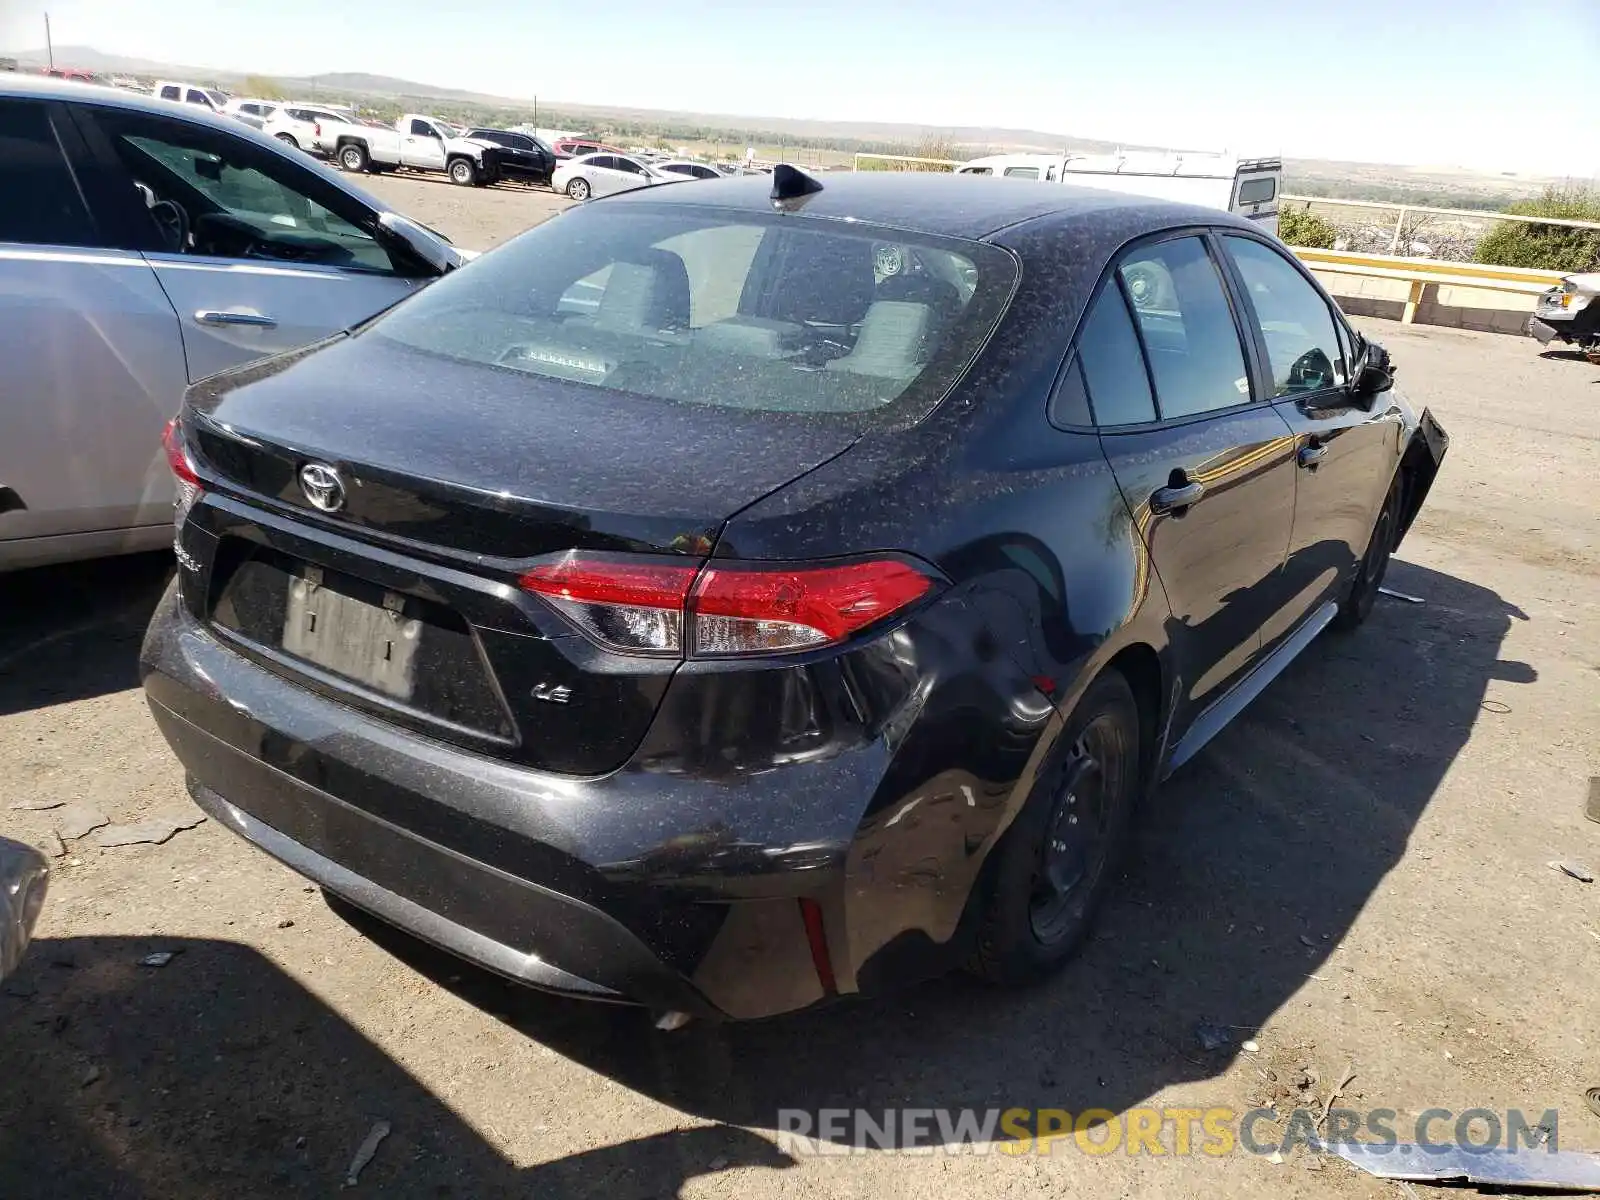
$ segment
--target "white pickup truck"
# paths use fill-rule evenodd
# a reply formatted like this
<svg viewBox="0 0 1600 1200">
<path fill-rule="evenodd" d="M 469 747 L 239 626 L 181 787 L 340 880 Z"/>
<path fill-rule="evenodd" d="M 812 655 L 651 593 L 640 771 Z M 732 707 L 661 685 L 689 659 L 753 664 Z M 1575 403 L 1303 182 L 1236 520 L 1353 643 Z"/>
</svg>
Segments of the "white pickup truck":
<svg viewBox="0 0 1600 1200">
<path fill-rule="evenodd" d="M 420 114 L 405 114 L 390 128 L 365 124 L 319 120 L 315 137 L 316 148 L 331 157 L 348 172 L 381 171 L 398 167 L 446 173 L 457 185 L 483 186 L 496 182 L 501 175 L 500 162 L 506 152 L 502 146 L 458 135 L 455 129 L 439 119 Z"/>
</svg>

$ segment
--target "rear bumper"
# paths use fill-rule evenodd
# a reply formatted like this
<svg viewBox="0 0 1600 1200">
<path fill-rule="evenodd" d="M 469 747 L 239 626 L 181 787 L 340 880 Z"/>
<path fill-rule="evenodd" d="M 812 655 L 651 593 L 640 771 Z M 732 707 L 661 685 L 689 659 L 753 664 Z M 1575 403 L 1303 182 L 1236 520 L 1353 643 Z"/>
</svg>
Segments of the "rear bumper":
<svg viewBox="0 0 1600 1200">
<path fill-rule="evenodd" d="M 897 777 L 886 739 L 860 738 L 806 761 L 713 779 L 689 764 L 632 765 L 604 778 L 586 780 L 540 772 L 420 736 L 297 684 L 223 645 L 170 591 L 158 609 L 145 641 L 140 668 L 153 716 L 189 775 L 191 795 L 219 822 L 334 893 L 429 942 L 513 979 L 567 995 L 736 1018 L 756 1018 L 801 1008 L 826 998 L 799 901 L 817 904 L 838 992 L 862 991 L 945 969 L 964 954 L 955 929 L 985 849 L 1016 796 L 1041 715 L 993 765 L 1016 764 L 986 778 L 945 768 L 936 778 Z"/>
<path fill-rule="evenodd" d="M 236 783 L 250 782 L 234 793 L 258 812 L 272 813 L 287 825 L 285 805 L 316 813 L 323 824 L 371 849 L 357 857 L 371 874 L 361 874 L 292 838 L 190 777 L 189 790 L 197 805 L 211 817 L 309 879 L 368 912 L 431 943 L 506 976 L 554 993 L 595 1000 L 622 1001 L 629 999 L 612 988 L 573 975 L 512 942 L 522 940 L 509 933 L 503 941 L 466 923 L 470 916 L 429 909 L 371 876 L 410 876 L 429 859 L 455 877 L 450 882 L 471 887 L 468 899 L 507 904 L 503 912 L 533 913 L 545 940 L 575 935 L 604 946 L 620 965 L 629 964 L 661 1006 L 704 1011 L 704 1001 L 664 970 L 644 946 L 609 918 L 571 899 L 527 883 L 500 877 L 473 862 L 443 854 L 429 855 L 424 845 L 287 777 L 274 775 L 259 763 L 233 762 Z M 179 752 L 227 757 L 236 752 L 168 711 L 154 706 L 162 732 Z"/>
</svg>

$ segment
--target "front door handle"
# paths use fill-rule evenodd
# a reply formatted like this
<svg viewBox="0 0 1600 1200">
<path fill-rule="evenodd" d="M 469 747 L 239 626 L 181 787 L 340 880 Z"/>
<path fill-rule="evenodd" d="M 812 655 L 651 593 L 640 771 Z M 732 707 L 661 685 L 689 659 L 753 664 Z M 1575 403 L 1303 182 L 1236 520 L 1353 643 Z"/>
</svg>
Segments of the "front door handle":
<svg viewBox="0 0 1600 1200">
<path fill-rule="evenodd" d="M 1301 447 L 1297 456 L 1297 465 L 1302 468 L 1315 469 L 1317 465 L 1325 456 L 1327 452 L 1327 446 L 1312 443 Z"/>
<path fill-rule="evenodd" d="M 1151 496 L 1150 505 L 1152 512 L 1159 514 L 1173 512 L 1180 513 L 1199 501 L 1205 493 L 1205 485 L 1198 482 L 1190 481 L 1161 488 L 1155 491 Z"/>
<path fill-rule="evenodd" d="M 200 310 L 195 313 L 195 320 L 200 324 L 216 326 L 241 326 L 265 328 L 276 328 L 277 322 L 274 318 L 257 312 L 236 311 Z"/>
</svg>

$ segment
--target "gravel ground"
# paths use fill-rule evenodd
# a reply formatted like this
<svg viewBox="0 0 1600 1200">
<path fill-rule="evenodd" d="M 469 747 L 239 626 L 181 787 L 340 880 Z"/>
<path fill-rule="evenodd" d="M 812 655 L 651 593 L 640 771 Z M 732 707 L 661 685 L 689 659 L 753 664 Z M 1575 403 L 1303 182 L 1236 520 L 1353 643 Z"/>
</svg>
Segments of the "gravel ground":
<svg viewBox="0 0 1600 1200">
<path fill-rule="evenodd" d="M 1592 484 L 1600 371 L 1574 358 L 1541 358 L 1530 340 L 1365 323 L 1394 352 L 1403 388 L 1437 413 L 1455 440 L 1443 473 L 1389 580 L 1424 604 L 1385 600 L 1357 635 L 1323 638 L 1164 790 L 1142 826 L 1138 857 L 1077 964 L 1045 988 L 1001 995 L 954 977 L 897 996 L 749 1026 L 696 1026 L 661 1036 L 635 1011 L 584 1006 L 518 990 L 351 915 L 210 822 L 156 845 L 97 849 L 94 834 L 66 844 L 28 961 L 0 991 L 0 1196 L 324 1196 L 339 1189 L 356 1148 L 379 1119 L 391 1126 L 358 1187 L 393 1196 L 815 1197 L 1062 1196 L 1400 1197 L 1400 1189 L 1317 1157 L 1086 1155 L 1067 1142 L 1052 1155 L 871 1153 L 816 1158 L 777 1144 L 778 1109 L 853 1106 L 1104 1109 L 1318 1104 L 1352 1070 L 1341 1104 L 1397 1109 L 1399 1129 L 1425 1108 L 1559 1109 L 1562 1147 L 1600 1149 L 1600 1126 L 1580 1098 L 1600 1077 L 1594 1038 L 1600 981 L 1600 891 L 1546 865 L 1561 858 L 1600 867 L 1600 827 L 1582 819 L 1600 713 L 1600 516 Z M 62 813 L 12 810 L 19 802 L 63 800 L 118 822 L 193 812 L 135 684 L 137 641 L 169 567 L 158 555 L 0 579 L 0 830 L 46 844 Z M 468 246 L 490 246 L 557 207 L 547 192 L 383 178 L 372 189 Z M 1230 1042 L 1207 1050 L 1194 1034 L 1198 1021 L 1221 1025 Z"/>
<path fill-rule="evenodd" d="M 362 187 L 399 212 L 446 234 L 453 242 L 468 249 L 487 250 L 568 207 L 572 202 L 542 187 L 505 183 L 488 188 L 466 188 L 450 183 L 444 175 L 409 173 L 365 176 L 358 181 Z"/>
</svg>

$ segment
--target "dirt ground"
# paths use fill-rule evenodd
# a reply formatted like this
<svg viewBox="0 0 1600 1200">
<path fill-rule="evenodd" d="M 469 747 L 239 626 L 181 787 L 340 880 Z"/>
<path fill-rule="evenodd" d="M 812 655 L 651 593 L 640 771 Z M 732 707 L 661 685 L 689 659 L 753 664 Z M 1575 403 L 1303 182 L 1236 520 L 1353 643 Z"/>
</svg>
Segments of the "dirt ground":
<svg viewBox="0 0 1600 1200">
<path fill-rule="evenodd" d="M 1593 481 L 1600 431 L 1600 369 L 1513 337 L 1364 323 L 1395 354 L 1402 390 L 1433 409 L 1455 440 L 1438 483 L 1389 580 L 1424 603 L 1385 599 L 1358 634 L 1323 637 L 1163 791 L 1144 821 L 1137 857 L 1080 960 L 1045 988 L 1003 995 L 953 977 L 896 996 L 748 1026 L 697 1025 L 663 1036 L 637 1011 L 586 1006 L 521 991 L 352 916 L 212 822 L 178 833 L 165 844 L 96 849 L 94 835 L 66 843 L 28 961 L 0 990 L 0 1196 L 324 1196 L 339 1190 L 358 1144 L 379 1119 L 391 1126 L 357 1187 L 394 1196 L 816 1197 L 1051 1196 L 1403 1197 L 1402 1188 L 1317 1156 L 1083 1154 L 1069 1140 L 1051 1155 L 983 1153 L 805 1155 L 777 1142 L 779 1109 L 925 1107 L 1105 1109 L 1321 1105 L 1349 1071 L 1341 1106 L 1397 1109 L 1402 1140 L 1425 1108 L 1557 1111 L 1562 1148 L 1600 1150 L 1600 1122 L 1583 1107 L 1582 1090 L 1600 1084 L 1600 888 L 1551 869 L 1553 859 L 1600 865 L 1600 828 L 1581 814 L 1591 777 L 1600 774 L 1600 510 Z M 168 566 L 160 556 L 0 577 L 0 832 L 45 845 L 61 811 L 13 811 L 11 805 L 58 798 L 119 821 L 194 811 L 136 687 L 135 651 Z M 554 209 L 549 193 L 386 178 L 372 189 L 468 246 L 488 246 Z M 1207 1050 L 1195 1034 L 1200 1021 L 1222 1027 L 1230 1042 Z"/>
<path fill-rule="evenodd" d="M 466 249 L 487 250 L 569 206 L 572 202 L 543 187 L 504 183 L 488 188 L 467 188 L 455 185 L 442 175 L 409 173 L 365 176 L 357 180 L 363 188 L 394 209 L 441 232 Z"/>
</svg>

